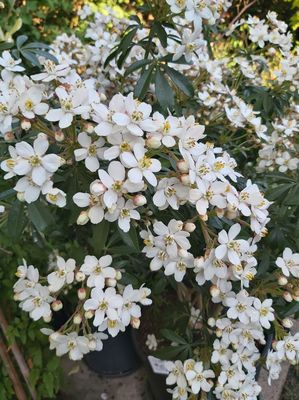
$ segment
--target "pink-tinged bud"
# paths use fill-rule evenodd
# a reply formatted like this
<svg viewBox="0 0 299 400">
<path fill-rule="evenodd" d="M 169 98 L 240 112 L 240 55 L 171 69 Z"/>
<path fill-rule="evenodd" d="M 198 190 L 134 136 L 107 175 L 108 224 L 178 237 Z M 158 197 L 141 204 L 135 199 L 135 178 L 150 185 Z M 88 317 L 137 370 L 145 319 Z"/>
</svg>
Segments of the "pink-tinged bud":
<svg viewBox="0 0 299 400">
<path fill-rule="evenodd" d="M 299 302 L 299 296 L 293 295 L 292 298 L 293 300 Z"/>
<path fill-rule="evenodd" d="M 132 317 L 130 322 L 132 327 L 135 329 L 139 329 L 140 325 L 140 319 L 138 318 Z"/>
<path fill-rule="evenodd" d="M 15 140 L 15 136 L 13 132 L 7 132 L 6 134 L 5 132 L 4 139 L 5 141 L 10 142 L 14 141 Z"/>
<path fill-rule="evenodd" d="M 85 280 L 86 276 L 84 272 L 80 271 L 78 271 L 75 276 L 75 278 L 77 282 L 81 282 Z"/>
<path fill-rule="evenodd" d="M 274 339 L 272 343 L 272 347 L 275 351 L 277 348 L 277 341 L 275 340 Z"/>
<path fill-rule="evenodd" d="M 82 211 L 79 215 L 79 217 L 77 219 L 77 224 L 80 225 L 84 225 L 89 221 L 89 217 L 87 212 L 86 211 Z"/>
<path fill-rule="evenodd" d="M 105 185 L 103 184 L 98 180 L 97 180 L 93 182 L 90 187 L 92 194 L 98 195 L 102 195 L 107 189 Z"/>
<path fill-rule="evenodd" d="M 218 218 L 222 218 L 224 216 L 225 212 L 225 210 L 223 209 L 217 208 L 216 206 L 215 211 Z"/>
<path fill-rule="evenodd" d="M 208 215 L 206 214 L 202 215 L 199 215 L 199 217 L 202 221 L 206 222 L 208 219 Z"/>
<path fill-rule="evenodd" d="M 284 276 L 280 276 L 278 279 L 278 284 L 282 286 L 284 286 L 288 284 L 288 279 Z"/>
<path fill-rule="evenodd" d="M 133 196 L 133 202 L 135 206 L 144 206 L 147 202 L 147 200 L 145 196 L 140 194 Z"/>
<path fill-rule="evenodd" d="M 73 319 L 73 323 L 76 325 L 80 325 L 82 321 L 82 316 L 80 314 L 76 314 Z"/>
<path fill-rule="evenodd" d="M 96 348 L 97 347 L 96 340 L 92 339 L 93 340 L 89 340 L 88 346 L 89 350 L 94 351 Z"/>
<path fill-rule="evenodd" d="M 116 280 L 120 280 L 122 278 L 122 274 L 121 271 L 117 270 L 119 271 L 116 271 L 116 275 L 115 278 Z"/>
<path fill-rule="evenodd" d="M 225 214 L 228 219 L 232 220 L 236 218 L 238 214 L 238 212 L 226 212 L 226 214 Z"/>
<path fill-rule="evenodd" d="M 100 100 L 102 101 L 106 101 L 107 99 L 106 95 L 104 93 L 100 93 Z"/>
<path fill-rule="evenodd" d="M 146 141 L 146 147 L 150 149 L 157 149 L 161 147 L 161 142 L 159 138 L 155 136 L 150 136 Z"/>
<path fill-rule="evenodd" d="M 216 325 L 216 320 L 214 318 L 210 317 L 207 322 L 207 324 L 211 327 L 215 327 Z"/>
<path fill-rule="evenodd" d="M 84 128 L 83 128 L 86 133 L 91 134 L 94 132 L 94 126 L 90 123 L 85 123 L 84 126 Z"/>
<path fill-rule="evenodd" d="M 31 122 L 28 120 L 25 119 L 21 121 L 21 128 L 26 131 L 30 129 L 31 127 Z"/>
<path fill-rule="evenodd" d="M 90 319 L 93 318 L 94 314 L 94 312 L 95 311 L 89 310 L 85 312 L 84 315 L 86 319 Z"/>
<path fill-rule="evenodd" d="M 63 130 L 57 130 L 55 133 L 55 140 L 58 142 L 62 142 L 65 138 L 65 136 L 63 132 L 61 131 Z"/>
<path fill-rule="evenodd" d="M 84 288 L 79 288 L 77 292 L 78 297 L 80 300 L 84 300 L 85 299 L 87 294 L 86 293 L 86 289 Z"/>
<path fill-rule="evenodd" d="M 180 180 L 182 184 L 186 185 L 186 186 L 190 184 L 190 179 L 189 174 L 183 174 L 181 175 L 180 176 Z"/>
<path fill-rule="evenodd" d="M 283 294 L 283 299 L 284 297 L 285 301 L 290 302 L 292 302 L 293 298 L 291 294 L 289 292 L 285 291 Z"/>
<path fill-rule="evenodd" d="M 52 313 L 46 316 L 43 316 L 43 319 L 45 323 L 47 323 L 51 322 L 52 318 Z"/>
<path fill-rule="evenodd" d="M 216 297 L 220 295 L 220 293 L 221 293 L 219 289 L 216 285 L 212 285 L 210 288 L 210 293 L 212 297 Z"/>
<path fill-rule="evenodd" d="M 293 321 L 289 318 L 285 318 L 282 320 L 282 324 L 285 328 L 289 329 L 293 327 Z"/>
<path fill-rule="evenodd" d="M 105 281 L 106 285 L 110 287 L 115 287 L 117 283 L 117 280 L 112 278 L 107 278 Z"/>
<path fill-rule="evenodd" d="M 183 230 L 190 233 L 194 232 L 195 228 L 196 230 L 196 225 L 194 223 L 190 222 L 186 222 L 184 225 Z"/>
<path fill-rule="evenodd" d="M 188 173 L 189 171 L 189 167 L 188 163 L 184 160 L 178 160 L 176 166 L 177 164 L 177 169 L 182 173 Z"/>
<path fill-rule="evenodd" d="M 52 302 L 51 306 L 53 310 L 54 311 L 56 312 L 61 310 L 63 308 L 63 304 L 60 300 L 56 300 Z"/>
<path fill-rule="evenodd" d="M 201 268 L 203 266 L 204 262 L 205 261 L 203 256 L 201 256 L 194 259 L 194 266 L 198 268 Z"/>
<path fill-rule="evenodd" d="M 24 196 L 24 192 L 17 192 L 17 197 L 20 202 L 24 202 L 25 200 Z"/>
</svg>

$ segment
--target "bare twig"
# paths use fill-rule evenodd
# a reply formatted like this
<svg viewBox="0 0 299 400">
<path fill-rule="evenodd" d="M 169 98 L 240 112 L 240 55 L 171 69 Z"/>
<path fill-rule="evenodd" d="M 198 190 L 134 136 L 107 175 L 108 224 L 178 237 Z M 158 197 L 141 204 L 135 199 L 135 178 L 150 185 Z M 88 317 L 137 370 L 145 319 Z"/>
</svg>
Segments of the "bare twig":
<svg viewBox="0 0 299 400">
<path fill-rule="evenodd" d="M 5 345 L 3 341 L 0 336 L 0 357 L 5 367 L 10 378 L 14 388 L 15 394 L 17 400 L 27 400 L 27 397 L 21 382 L 19 378 L 15 368 L 8 354 L 8 352 Z"/>
<path fill-rule="evenodd" d="M 229 26 L 229 28 L 239 19 L 242 14 L 246 12 L 246 10 L 247 10 L 258 1 L 256 0 L 251 1 L 250 3 L 243 7 L 243 8 L 232 21 Z"/>
<path fill-rule="evenodd" d="M 30 371 L 25 360 L 21 351 L 20 350 L 18 345 L 14 342 L 10 347 L 13 354 L 16 362 L 19 368 L 21 373 L 25 380 L 29 391 L 33 400 L 36 400 L 37 396 L 35 391 L 32 387 L 29 381 L 29 375 Z M 2 330 L 5 337 L 8 338 L 8 325 L 2 310 L 0 307 L 0 326 Z"/>
</svg>

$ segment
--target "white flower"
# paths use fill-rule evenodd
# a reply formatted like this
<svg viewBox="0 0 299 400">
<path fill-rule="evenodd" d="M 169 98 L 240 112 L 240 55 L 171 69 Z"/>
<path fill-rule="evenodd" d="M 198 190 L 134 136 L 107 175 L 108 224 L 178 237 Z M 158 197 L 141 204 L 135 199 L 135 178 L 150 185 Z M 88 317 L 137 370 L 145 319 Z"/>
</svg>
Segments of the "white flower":
<svg viewBox="0 0 299 400">
<path fill-rule="evenodd" d="M 81 360 L 85 354 L 89 353 L 89 341 L 87 337 L 83 336 L 78 336 L 78 333 L 72 331 L 70 334 L 64 335 L 59 334 L 55 339 L 54 343 L 52 348 L 56 348 L 56 355 L 61 356 L 68 353 L 70 359 L 74 361 Z"/>
<path fill-rule="evenodd" d="M 232 350 L 228 348 L 229 344 L 224 342 L 217 339 L 216 339 L 213 344 L 213 352 L 211 358 L 211 362 L 214 363 L 221 363 L 221 365 L 229 365 L 233 352 Z"/>
<path fill-rule="evenodd" d="M 74 278 L 74 272 L 76 265 L 75 260 L 73 259 L 64 260 L 61 256 L 57 256 L 57 266 L 56 270 L 48 275 L 47 278 L 49 284 L 49 288 L 50 292 L 56 292 L 60 290 L 65 284 L 70 284 L 73 282 Z"/>
<path fill-rule="evenodd" d="M 154 334 L 149 334 L 148 333 L 147 338 L 145 343 L 148 349 L 152 351 L 156 351 L 158 346 L 158 343 L 156 338 Z"/>
<path fill-rule="evenodd" d="M 169 361 L 165 362 L 165 366 L 169 372 L 169 374 L 166 379 L 166 384 L 168 385 L 172 385 L 176 384 L 180 387 L 184 387 L 183 388 L 187 386 L 187 384 L 185 376 L 183 364 L 181 361 L 177 360 L 173 362 Z"/>
<path fill-rule="evenodd" d="M 25 70 L 26 69 L 19 65 L 22 61 L 21 59 L 16 60 L 13 58 L 12 57 L 9 51 L 6 50 L 2 52 L 2 57 L 0 57 L 0 66 L 1 66 L 7 70 L 9 71 L 16 72 L 21 72 Z"/>
<path fill-rule="evenodd" d="M 46 181 L 42 186 L 35 184 L 30 176 L 26 176 L 21 178 L 20 178 L 14 187 L 14 190 L 18 192 L 19 193 L 23 193 L 24 195 L 24 200 L 28 203 L 30 203 L 36 201 L 41 193 L 46 194 L 48 193 L 52 186 L 50 181 Z"/>
<path fill-rule="evenodd" d="M 40 60 L 40 62 L 43 66 L 44 68 L 44 72 L 38 74 L 32 75 L 31 74 L 31 78 L 35 81 L 51 82 L 53 80 L 60 79 L 58 78 L 65 77 L 70 71 L 70 67 L 66 64 L 56 64 L 52 61 L 48 59 L 43 59 L 45 60 Z"/>
<path fill-rule="evenodd" d="M 226 304 L 229 308 L 227 312 L 227 316 L 232 319 L 239 319 L 242 323 L 247 324 L 251 321 L 249 320 L 258 321 L 258 315 L 257 311 L 253 308 L 253 304 L 254 298 L 249 296 L 245 290 L 241 290 L 235 297 L 230 297 L 226 299 Z"/>
<path fill-rule="evenodd" d="M 298 358 L 299 350 L 299 342 L 298 337 L 289 335 L 284 338 L 284 339 L 277 342 L 276 347 L 277 352 L 277 356 L 279 360 L 286 360 L 293 361 Z"/>
<path fill-rule="evenodd" d="M 88 92 L 85 88 L 80 88 L 72 91 L 69 93 L 62 87 L 58 87 L 55 91 L 59 99 L 61 107 L 62 108 L 52 109 L 46 114 L 45 118 L 50 121 L 59 121 L 59 128 L 65 128 L 69 127 L 72 123 L 73 119 L 76 115 L 81 115 L 83 118 L 85 114 L 89 112 L 89 106 L 87 105 L 88 97 Z"/>
<path fill-rule="evenodd" d="M 104 291 L 98 287 L 94 287 L 91 292 L 91 298 L 85 301 L 84 306 L 85 311 L 90 310 L 95 311 L 95 316 L 93 321 L 93 325 L 97 327 L 101 325 L 106 317 L 113 321 L 118 320 L 119 316 L 118 309 L 123 306 L 123 301 L 122 296 L 116 293 L 115 288 L 109 287 Z"/>
<path fill-rule="evenodd" d="M 176 49 L 173 58 L 174 62 L 175 61 L 179 59 L 183 56 L 184 56 L 187 62 L 187 63 L 192 61 L 194 57 L 194 53 L 196 53 L 205 43 L 205 42 L 201 37 L 200 39 L 199 33 L 198 31 L 194 31 L 194 32 L 190 34 L 190 31 L 185 30 L 187 31 L 183 31 L 182 40 L 181 45 Z"/>
<path fill-rule="evenodd" d="M 49 108 L 48 104 L 42 102 L 42 97 L 43 97 L 41 88 L 34 86 L 31 87 L 22 94 L 19 100 L 19 107 L 21 112 L 26 118 L 31 119 L 35 118 L 35 115 L 42 115 L 46 114 Z"/>
<path fill-rule="evenodd" d="M 85 164 L 86 168 L 92 172 L 98 170 L 100 165 L 98 160 L 102 158 L 105 150 L 103 147 L 105 142 L 103 138 L 100 138 L 93 142 L 91 138 L 86 132 L 81 132 L 78 136 L 78 141 L 81 146 L 81 148 L 74 150 L 74 153 L 76 161 L 80 161 L 85 160 Z"/>
<path fill-rule="evenodd" d="M 249 246 L 247 241 L 243 240 L 234 240 L 241 230 L 240 224 L 235 224 L 229 229 L 228 233 L 223 229 L 218 235 L 218 240 L 220 244 L 215 250 L 215 254 L 218 259 L 224 259 L 226 256 L 232 264 L 240 264 L 240 253 L 246 251 Z"/>
<path fill-rule="evenodd" d="M 105 207 L 103 203 L 103 199 L 102 198 L 105 191 L 105 186 L 101 192 L 95 192 L 93 189 L 96 183 L 100 183 L 100 181 L 93 181 L 90 186 L 90 194 L 88 193 L 79 192 L 74 195 L 73 198 L 74 203 L 81 208 L 89 207 L 87 212 L 88 216 L 87 223 L 89 218 L 91 223 L 96 224 L 100 223 L 104 217 L 104 211 Z"/>
<path fill-rule="evenodd" d="M 141 317 L 141 311 L 140 306 L 136 304 L 136 300 L 137 302 L 139 298 L 139 290 L 137 290 L 133 289 L 132 285 L 127 285 L 124 290 L 122 294 L 123 300 L 123 304 L 122 308 L 120 312 L 120 317 L 121 321 L 124 326 L 128 326 L 130 324 L 131 318 L 137 318 L 137 319 Z"/>
<path fill-rule="evenodd" d="M 183 258 L 181 257 L 176 260 L 171 260 L 166 264 L 165 268 L 165 272 L 164 272 L 166 276 L 174 275 L 174 277 L 177 282 L 181 282 L 183 279 L 186 273 L 188 268 L 192 268 L 194 267 L 193 256 L 189 256 L 191 257 L 185 257 Z"/>
<path fill-rule="evenodd" d="M 51 315 L 51 311 L 50 304 L 54 299 L 54 298 L 50 296 L 48 287 L 43 286 L 38 283 L 32 288 L 27 288 L 21 301 L 20 306 L 24 311 L 29 312 L 30 317 L 35 321 L 40 320 L 38 319 L 42 318 L 48 319 Z"/>
<path fill-rule="evenodd" d="M 124 332 L 125 331 L 125 327 L 121 321 L 120 319 L 114 319 L 106 318 L 98 328 L 101 331 L 105 331 L 107 330 L 109 334 L 113 337 L 117 336 L 120 331 Z"/>
<path fill-rule="evenodd" d="M 188 187 L 184 186 L 177 178 L 173 177 L 174 178 L 162 178 L 159 182 L 154 195 L 153 200 L 154 204 L 162 210 L 167 208 L 170 205 L 172 209 L 178 210 L 181 202 L 185 201 L 188 197 L 188 191 L 189 193 Z"/>
<path fill-rule="evenodd" d="M 119 196 L 126 192 L 125 187 L 125 175 L 126 175 L 124 166 L 118 161 L 112 161 L 108 167 L 108 172 L 102 169 L 98 170 L 98 174 L 101 181 L 107 188 L 103 196 L 103 201 L 107 208 L 111 208 L 115 204 L 117 203 Z"/>
<path fill-rule="evenodd" d="M 150 158 L 146 155 L 146 149 L 140 144 L 135 144 L 133 150 L 134 154 L 127 152 L 121 153 L 121 160 L 125 167 L 130 169 L 128 172 L 128 177 L 132 183 L 138 184 L 143 181 L 143 177 L 153 186 L 157 186 L 157 180 L 153 172 L 158 172 L 161 168 L 161 164 L 159 160 Z"/>
<path fill-rule="evenodd" d="M 132 134 L 138 136 L 143 136 L 143 131 L 151 132 L 156 130 L 156 127 L 150 116 L 152 109 L 150 105 L 145 103 L 141 103 L 133 98 L 133 93 L 131 93 L 126 97 L 124 98 L 123 107 L 124 108 L 122 112 L 115 112 L 112 116 L 112 120 L 118 125 L 124 127 Z"/>
<path fill-rule="evenodd" d="M 258 318 L 258 320 L 263 328 L 268 329 L 272 326 L 271 325 L 269 321 L 273 321 L 275 318 L 274 314 L 274 310 L 272 307 L 273 300 L 271 299 L 267 299 L 262 302 L 257 298 L 255 298 L 253 303 L 254 307 L 258 312 L 259 313 Z"/>
<path fill-rule="evenodd" d="M 186 7 L 186 0 L 166 0 L 170 7 L 172 13 L 174 13 L 178 14 L 182 12 Z"/>
<path fill-rule="evenodd" d="M 55 154 L 49 154 L 45 155 L 49 145 L 46 135 L 40 133 L 33 143 L 33 148 L 31 145 L 24 141 L 17 143 L 15 149 L 19 158 L 12 171 L 18 175 L 30 175 L 33 183 L 41 187 L 53 173 L 56 172 L 62 163 L 62 158 Z"/>
<path fill-rule="evenodd" d="M 282 257 L 278 257 L 276 261 L 276 265 L 280 268 L 285 276 L 289 277 L 291 275 L 297 278 L 299 278 L 299 253 L 293 253 L 291 249 L 289 248 L 285 248 L 283 252 L 283 256 Z"/>
<path fill-rule="evenodd" d="M 112 257 L 109 255 L 102 256 L 99 260 L 95 256 L 87 255 L 84 260 L 84 262 L 80 269 L 80 271 L 84 272 L 88 277 L 87 282 L 87 287 L 96 287 L 102 290 L 105 286 L 105 279 L 110 278 L 115 278 L 116 272 L 113 267 L 109 267 L 112 262 Z"/>
<path fill-rule="evenodd" d="M 196 362 L 193 367 L 192 369 L 187 370 L 186 375 L 186 377 L 191 388 L 193 394 L 197 394 L 201 389 L 205 392 L 209 392 L 211 389 L 213 385 L 208 379 L 216 377 L 213 371 L 211 370 L 204 370 L 202 362 Z"/>
<path fill-rule="evenodd" d="M 51 204 L 57 205 L 58 207 L 62 208 L 66 206 L 66 193 L 61 190 L 57 188 L 53 188 L 53 186 L 51 189 L 47 190 L 46 196 L 46 200 Z"/>
<path fill-rule="evenodd" d="M 138 211 L 135 210 L 136 207 L 131 199 L 125 201 L 124 197 L 120 197 L 116 205 L 110 210 L 105 214 L 105 219 L 111 222 L 118 220 L 118 225 L 124 232 L 128 232 L 130 229 L 130 223 L 131 219 L 138 220 L 140 219 L 140 215 Z"/>
<path fill-rule="evenodd" d="M 200 215 L 205 215 L 210 205 L 215 206 L 221 209 L 225 208 L 227 204 L 225 197 L 225 193 L 228 185 L 223 182 L 216 181 L 211 184 L 205 181 L 200 181 L 202 182 L 197 182 L 197 189 L 190 189 L 190 201 L 196 204 L 196 209 Z"/>
<path fill-rule="evenodd" d="M 176 143 L 175 136 L 177 136 L 181 128 L 179 119 L 170 115 L 166 118 L 158 112 L 153 113 L 153 121 L 156 126 L 156 130 L 148 135 L 149 141 L 153 137 L 158 139 L 163 145 L 169 148 L 175 146 Z"/>
</svg>

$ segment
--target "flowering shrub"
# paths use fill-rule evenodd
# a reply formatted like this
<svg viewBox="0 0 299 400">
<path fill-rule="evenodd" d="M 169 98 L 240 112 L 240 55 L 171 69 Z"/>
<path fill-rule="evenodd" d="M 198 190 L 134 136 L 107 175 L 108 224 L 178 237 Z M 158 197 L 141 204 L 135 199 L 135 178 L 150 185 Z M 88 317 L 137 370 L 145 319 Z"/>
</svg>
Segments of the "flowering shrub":
<svg viewBox="0 0 299 400">
<path fill-rule="evenodd" d="M 277 259 L 275 268 L 271 263 L 270 250 L 263 242 L 271 227 L 269 208 L 274 200 L 287 196 L 282 202 L 283 220 L 288 214 L 291 228 L 298 202 L 294 201 L 298 188 L 295 175 L 299 160 L 296 155 L 296 133 L 298 129 L 298 57 L 286 25 L 269 11 L 266 21 L 250 16 L 225 26 L 225 14 L 231 5 L 230 1 L 166 1 L 143 7 L 144 18 L 118 19 L 113 15 L 92 14 L 86 7 L 80 18 L 90 18 L 83 43 L 74 36 L 60 35 L 53 44 L 53 53 L 59 62 L 40 58 L 42 71 L 26 74 L 20 60 L 15 58 L 6 49 L 0 59 L 1 66 L 0 127 L 4 145 L 9 144 L 1 165 L 8 188 L 13 187 L 17 197 L 12 206 L 8 203 L 8 230 L 11 224 L 35 240 L 55 236 L 47 228 L 52 226 L 64 258 L 56 254 L 49 271 L 42 273 L 24 260 L 17 270 L 18 281 L 14 285 L 15 298 L 32 319 L 49 322 L 70 298 L 75 298 L 74 309 L 59 330 L 43 329 L 57 355 L 69 354 L 70 359 L 79 360 L 91 350 L 101 350 L 109 334 L 113 337 L 130 325 L 138 329 L 143 306 L 150 305 L 151 285 L 155 296 L 158 285 L 166 292 L 172 287 L 191 303 L 190 320 L 181 333 L 174 324 L 165 336 L 173 344 L 172 360 L 166 364 L 169 372 L 166 382 L 174 399 L 186 399 L 191 395 L 208 393 L 218 399 L 257 398 L 261 390 L 256 380 L 256 368 L 268 339 L 275 336 L 266 362 L 270 380 L 278 378 L 281 360 L 295 362 L 299 359 L 298 334 L 290 335 L 291 320 L 286 316 L 298 313 L 299 268 L 298 254 L 287 247 Z M 160 346 L 154 336 L 149 334 L 148 344 L 153 350 Z M 262 181 L 258 172 L 270 172 L 268 181 Z M 270 200 L 262 192 L 271 185 Z M 12 195 L 11 188 L 2 194 L 2 199 Z M 287 236 L 289 245 L 296 246 L 296 240 Z M 144 267 L 134 268 L 140 262 L 142 253 Z M 144 248 L 138 247 L 142 238 Z"/>
</svg>

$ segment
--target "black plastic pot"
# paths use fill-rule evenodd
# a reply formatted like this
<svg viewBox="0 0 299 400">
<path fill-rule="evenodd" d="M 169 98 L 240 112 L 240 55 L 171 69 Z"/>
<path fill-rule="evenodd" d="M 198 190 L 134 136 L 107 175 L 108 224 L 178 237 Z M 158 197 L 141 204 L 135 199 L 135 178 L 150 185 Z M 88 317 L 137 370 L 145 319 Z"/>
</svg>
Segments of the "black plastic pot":
<svg viewBox="0 0 299 400">
<path fill-rule="evenodd" d="M 138 331 L 132 330 L 132 336 L 133 340 L 136 350 L 146 369 L 147 374 L 148 388 L 153 400 L 172 400 L 172 395 L 167 392 L 167 388 L 170 388 L 166 384 L 166 377 L 167 376 L 155 373 L 154 372 L 150 364 L 146 355 L 141 348 L 138 339 Z"/>
<path fill-rule="evenodd" d="M 118 377 L 128 375 L 138 369 L 141 365 L 141 361 L 135 349 L 132 338 L 131 329 L 129 326 L 125 332 L 120 332 L 114 339 L 110 336 L 105 340 L 103 342 L 103 347 L 102 351 L 96 351 L 89 353 L 84 356 L 84 361 L 91 370 L 105 377 Z"/>
</svg>

